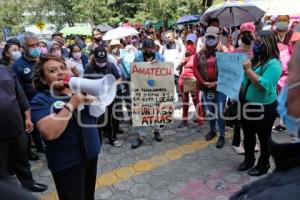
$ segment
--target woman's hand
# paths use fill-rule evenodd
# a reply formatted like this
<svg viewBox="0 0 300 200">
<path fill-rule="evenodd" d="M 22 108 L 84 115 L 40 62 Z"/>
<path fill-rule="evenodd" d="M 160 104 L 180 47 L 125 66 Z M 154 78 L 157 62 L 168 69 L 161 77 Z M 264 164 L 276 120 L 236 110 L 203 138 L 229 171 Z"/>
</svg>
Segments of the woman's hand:
<svg viewBox="0 0 300 200">
<path fill-rule="evenodd" d="M 246 72 L 252 69 L 252 64 L 250 60 L 246 60 L 243 64 L 244 71 Z"/>
<path fill-rule="evenodd" d="M 218 82 L 210 82 L 208 86 L 209 89 L 212 89 L 216 87 L 217 83 Z"/>
<path fill-rule="evenodd" d="M 209 87 L 211 83 L 209 82 L 205 82 L 204 81 L 203 86 L 207 88 Z"/>
<path fill-rule="evenodd" d="M 151 61 L 151 64 L 159 62 L 159 61 L 154 59 L 154 60 Z"/>
<path fill-rule="evenodd" d="M 186 58 L 186 57 L 181 61 L 180 65 L 183 66 L 188 62 L 189 58 Z"/>
<path fill-rule="evenodd" d="M 78 106 L 82 104 L 87 105 L 85 104 L 90 104 L 95 101 L 97 100 L 97 98 L 93 96 L 89 95 L 85 95 L 81 93 L 77 93 L 79 94 L 72 95 L 72 96 L 69 102 L 74 108 L 74 109 L 78 107 Z"/>
</svg>

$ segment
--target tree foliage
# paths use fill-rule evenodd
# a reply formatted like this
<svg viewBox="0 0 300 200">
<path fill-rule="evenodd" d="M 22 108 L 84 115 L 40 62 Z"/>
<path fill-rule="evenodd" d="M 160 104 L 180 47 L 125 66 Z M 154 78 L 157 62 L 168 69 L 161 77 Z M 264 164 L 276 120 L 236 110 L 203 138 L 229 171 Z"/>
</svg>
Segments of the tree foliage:
<svg viewBox="0 0 300 200">
<path fill-rule="evenodd" d="M 23 30 L 25 25 L 33 24 L 38 21 L 41 20 L 56 24 L 59 27 L 66 25 L 72 26 L 76 23 L 89 23 L 93 25 L 103 23 L 107 23 L 112 25 L 116 25 L 125 19 L 127 19 L 133 22 L 140 22 L 142 23 L 148 20 L 160 21 L 175 20 L 181 16 L 187 14 L 200 14 L 205 8 L 210 6 L 213 2 L 213 0 L 6 0 L 4 1 L 0 1 L 0 28 L 7 27 L 11 27 L 13 34 Z"/>
</svg>

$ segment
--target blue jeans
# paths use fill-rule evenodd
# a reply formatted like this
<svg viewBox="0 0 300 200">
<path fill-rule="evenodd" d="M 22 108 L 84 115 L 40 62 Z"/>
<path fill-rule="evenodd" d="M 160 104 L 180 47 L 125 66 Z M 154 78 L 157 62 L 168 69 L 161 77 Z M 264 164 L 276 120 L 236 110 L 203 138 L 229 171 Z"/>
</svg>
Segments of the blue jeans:
<svg viewBox="0 0 300 200">
<path fill-rule="evenodd" d="M 220 130 L 220 136 L 223 137 L 225 136 L 225 122 L 223 118 L 224 109 L 227 97 L 222 93 L 218 91 L 214 91 L 213 93 L 206 92 L 205 91 L 203 96 L 204 98 L 204 103 L 203 101 L 204 108 L 204 112 L 206 113 L 210 113 L 209 115 L 210 121 L 209 119 L 210 127 L 210 132 L 216 132 L 216 122 L 218 122 L 219 132 Z"/>
</svg>

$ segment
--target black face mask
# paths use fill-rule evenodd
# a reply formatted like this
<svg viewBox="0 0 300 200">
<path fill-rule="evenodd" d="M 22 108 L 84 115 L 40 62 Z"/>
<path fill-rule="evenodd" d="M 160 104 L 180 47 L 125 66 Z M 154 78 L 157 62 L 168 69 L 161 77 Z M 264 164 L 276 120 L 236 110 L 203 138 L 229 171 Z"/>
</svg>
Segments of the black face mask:
<svg viewBox="0 0 300 200">
<path fill-rule="evenodd" d="M 97 42 L 100 42 L 101 41 L 101 37 L 96 37 L 93 39 Z"/>
<path fill-rule="evenodd" d="M 252 36 L 249 36 L 245 35 L 247 36 L 243 36 L 242 35 L 241 40 L 245 45 L 250 46 L 252 42 L 254 39 Z"/>
<path fill-rule="evenodd" d="M 149 59 L 150 58 L 154 58 L 155 57 L 155 53 L 153 52 L 143 52 L 144 57 Z"/>
</svg>

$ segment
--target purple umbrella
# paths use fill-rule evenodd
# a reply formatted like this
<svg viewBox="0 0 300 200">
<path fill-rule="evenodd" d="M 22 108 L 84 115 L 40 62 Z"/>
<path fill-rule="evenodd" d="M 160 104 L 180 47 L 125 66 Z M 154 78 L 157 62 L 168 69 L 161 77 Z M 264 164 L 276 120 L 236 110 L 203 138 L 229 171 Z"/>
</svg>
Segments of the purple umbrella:
<svg viewBox="0 0 300 200">
<path fill-rule="evenodd" d="M 199 21 L 201 16 L 199 15 L 185 15 L 187 16 L 183 16 L 178 19 L 176 23 L 179 24 L 183 24 L 197 22 Z"/>
</svg>

